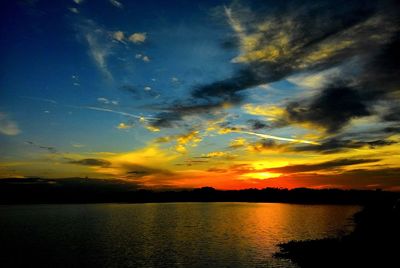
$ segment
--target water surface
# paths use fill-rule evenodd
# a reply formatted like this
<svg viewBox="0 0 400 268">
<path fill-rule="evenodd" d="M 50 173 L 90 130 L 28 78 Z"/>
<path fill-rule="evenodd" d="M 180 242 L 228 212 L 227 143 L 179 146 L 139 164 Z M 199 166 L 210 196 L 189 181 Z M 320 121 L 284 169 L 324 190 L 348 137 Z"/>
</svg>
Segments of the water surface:
<svg viewBox="0 0 400 268">
<path fill-rule="evenodd" d="M 42 267 L 82 267 L 87 266 L 108 267 L 296 267 L 289 261 L 272 258 L 272 254 L 277 251 L 277 244 L 293 240 L 313 239 L 344 234 L 352 230 L 351 216 L 361 208 L 354 206 L 318 205 L 301 205 L 270 203 L 150 203 L 148 204 L 99 204 L 69 205 L 22 205 L 0 206 L 0 240 L 2 245 L 7 247 L 1 253 L 1 262 L 3 267 L 29 266 L 40 263 Z"/>
</svg>

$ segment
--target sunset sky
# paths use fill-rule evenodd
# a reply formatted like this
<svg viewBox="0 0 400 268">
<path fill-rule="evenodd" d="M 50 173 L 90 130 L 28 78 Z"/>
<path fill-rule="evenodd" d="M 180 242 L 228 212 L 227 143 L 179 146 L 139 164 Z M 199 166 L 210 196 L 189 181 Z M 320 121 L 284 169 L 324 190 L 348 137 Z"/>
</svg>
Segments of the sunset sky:
<svg viewBox="0 0 400 268">
<path fill-rule="evenodd" d="M 145 188 L 186 188 L 210 186 L 220 189 L 234 189 L 271 187 L 356 188 L 400 190 L 400 79 L 399 56 L 400 6 L 394 1 L 205 1 L 173 0 L 169 1 L 87 0 L 35 0 L 15 1 L 7 0 L 0 3 L 0 178 L 40 177 L 45 178 L 87 177 L 126 180 Z"/>
</svg>

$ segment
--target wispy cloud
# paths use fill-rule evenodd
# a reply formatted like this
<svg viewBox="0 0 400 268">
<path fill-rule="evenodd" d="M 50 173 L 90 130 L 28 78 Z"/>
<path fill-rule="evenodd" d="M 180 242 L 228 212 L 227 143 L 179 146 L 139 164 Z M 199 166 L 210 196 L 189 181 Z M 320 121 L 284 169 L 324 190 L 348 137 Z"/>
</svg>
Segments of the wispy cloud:
<svg viewBox="0 0 400 268">
<path fill-rule="evenodd" d="M 56 148 L 53 146 L 42 145 L 32 141 L 25 141 L 25 144 L 27 144 L 31 146 L 36 147 L 36 148 L 46 150 L 50 153 L 54 153 L 54 154 L 58 152 Z"/>
<path fill-rule="evenodd" d="M 107 66 L 106 57 L 110 54 L 110 50 L 109 46 L 105 45 L 99 41 L 97 36 L 96 35 L 96 34 L 91 33 L 87 33 L 85 36 L 87 42 L 89 46 L 89 53 L 99 68 L 107 78 L 112 78 L 111 72 L 109 71 Z"/>
<path fill-rule="evenodd" d="M 17 123 L 9 118 L 9 117 L 6 113 L 0 112 L 0 133 L 4 135 L 13 136 L 18 135 L 21 131 L 19 128 Z"/>
<path fill-rule="evenodd" d="M 98 97 L 100 98 L 97 98 L 97 101 L 100 103 L 104 104 L 108 105 L 106 104 L 118 105 L 119 103 L 119 101 L 115 100 L 110 100 L 106 98 L 102 97 Z"/>
<path fill-rule="evenodd" d="M 108 31 L 101 27 L 91 20 L 86 20 L 81 23 L 78 26 L 79 31 L 82 38 L 84 39 L 88 46 L 89 50 L 88 52 L 99 69 L 107 79 L 112 79 L 113 77 L 108 67 L 107 62 L 107 58 L 112 52 L 113 44 L 111 41 L 112 37 Z"/>
<path fill-rule="evenodd" d="M 110 3 L 114 6 L 118 8 L 123 8 L 123 4 L 119 1 L 115 0 L 109 0 Z"/>
<path fill-rule="evenodd" d="M 79 14 L 79 12 L 78 8 L 74 7 L 70 7 L 67 9 L 73 13 L 78 14 Z"/>
<path fill-rule="evenodd" d="M 54 104 L 58 104 L 56 103 L 58 102 L 52 99 L 43 98 L 39 97 L 23 96 L 21 96 L 21 98 L 33 100 L 39 101 L 46 102 Z"/>
</svg>

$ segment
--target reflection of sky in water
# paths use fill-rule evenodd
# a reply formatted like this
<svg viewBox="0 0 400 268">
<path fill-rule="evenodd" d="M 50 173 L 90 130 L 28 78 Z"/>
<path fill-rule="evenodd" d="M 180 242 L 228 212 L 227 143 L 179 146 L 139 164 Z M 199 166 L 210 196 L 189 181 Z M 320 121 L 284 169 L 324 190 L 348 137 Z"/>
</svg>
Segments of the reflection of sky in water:
<svg viewBox="0 0 400 268">
<path fill-rule="evenodd" d="M 62 266 L 81 265 L 96 265 L 106 267 L 119 267 L 123 266 L 142 267 L 290 267 L 289 262 L 272 258 L 272 254 L 277 250 L 276 244 L 287 241 L 319 238 L 334 235 L 341 231 L 351 231 L 349 218 L 359 209 L 354 206 L 269 204 L 265 203 L 167 203 L 163 204 L 52 205 L 18 206 L 4 206 L 0 208 L 2 216 L 0 222 L 1 232 L 6 229 L 8 233 L 2 233 L 3 243 L 9 245 L 7 250 L 13 251 L 14 256 L 21 255 L 21 260 L 17 258 L 13 261 L 28 261 L 32 257 L 52 263 L 57 263 Z"/>
</svg>

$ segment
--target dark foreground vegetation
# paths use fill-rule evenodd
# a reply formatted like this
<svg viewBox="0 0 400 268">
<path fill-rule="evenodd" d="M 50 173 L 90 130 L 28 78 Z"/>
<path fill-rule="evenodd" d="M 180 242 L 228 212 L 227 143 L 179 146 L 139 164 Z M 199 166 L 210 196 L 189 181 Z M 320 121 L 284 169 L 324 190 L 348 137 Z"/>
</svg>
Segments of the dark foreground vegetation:
<svg viewBox="0 0 400 268">
<path fill-rule="evenodd" d="M 289 258 L 301 267 L 400 267 L 400 206 L 399 201 L 391 202 L 394 200 L 388 199 L 383 199 L 378 202 L 367 204 L 364 209 L 356 214 L 354 218 L 356 224 L 354 232 L 341 238 L 331 238 L 315 240 L 299 241 L 293 241 L 280 245 L 280 252 L 275 254 L 276 257 Z"/>
<path fill-rule="evenodd" d="M 358 204 L 362 205 L 372 203 L 381 202 L 381 200 L 396 200 L 400 195 L 399 193 L 381 191 L 345 190 L 330 189 L 324 190 L 316 190 L 301 188 L 289 190 L 287 189 L 267 188 L 260 190 L 255 189 L 237 190 L 230 190 L 224 191 L 206 187 L 198 189 L 182 190 L 165 190 L 153 191 L 140 189 L 135 185 L 125 181 L 117 180 L 71 178 L 66 179 L 16 178 L 9 179 L 0 179 L 0 204 L 23 204 L 46 203 L 96 203 L 119 202 L 133 203 L 156 202 L 229 202 L 233 201 L 242 202 L 273 202 L 319 204 Z"/>
</svg>

